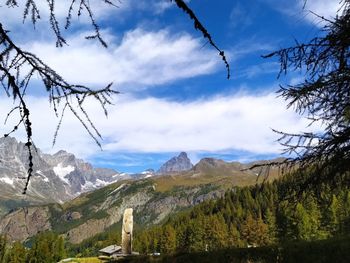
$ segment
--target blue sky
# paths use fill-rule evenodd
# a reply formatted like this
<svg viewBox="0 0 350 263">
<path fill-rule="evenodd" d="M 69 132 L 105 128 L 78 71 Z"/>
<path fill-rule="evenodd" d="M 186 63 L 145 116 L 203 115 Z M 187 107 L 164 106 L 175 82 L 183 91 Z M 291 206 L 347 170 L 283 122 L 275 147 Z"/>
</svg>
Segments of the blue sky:
<svg viewBox="0 0 350 263">
<path fill-rule="evenodd" d="M 304 131 L 308 122 L 290 110 L 286 110 L 286 103 L 275 95 L 280 83 L 297 83 L 303 76 L 297 72 L 277 80 L 279 65 L 275 59 L 262 59 L 261 56 L 279 48 L 293 45 L 294 40 L 305 41 L 317 35 L 322 25 L 309 10 L 327 17 L 334 16 L 339 7 L 338 0 L 309 0 L 303 10 L 304 0 L 223 0 L 219 1 L 201 0 L 186 1 L 211 34 L 218 46 L 226 52 L 231 68 L 231 79 L 227 81 L 225 67 L 217 53 L 193 27 L 192 21 L 169 0 L 122 0 L 117 9 L 102 4 L 103 1 L 90 1 L 105 40 L 109 46 L 106 50 L 98 42 L 84 39 L 92 29 L 86 16 L 73 19 L 71 28 L 65 32 L 63 26 L 69 0 L 56 1 L 56 13 L 68 44 L 62 48 L 56 48 L 53 34 L 49 28 L 46 1 L 38 1 L 42 19 L 34 28 L 28 21 L 22 24 L 21 7 L 9 9 L 5 7 L 0 8 L 1 23 L 21 47 L 36 54 L 71 83 L 79 83 L 98 88 L 112 81 L 120 94 L 114 98 L 115 105 L 110 107 L 107 120 L 96 102 L 90 100 L 85 106 L 91 117 L 102 134 L 102 152 L 75 118 L 71 114 L 66 114 L 56 145 L 51 146 L 57 120 L 39 81 L 34 80 L 31 84 L 27 99 L 32 108 L 34 140 L 43 151 L 53 153 L 61 149 L 69 151 L 97 166 L 114 168 L 123 172 L 137 172 L 149 168 L 158 169 L 163 162 L 182 151 L 187 151 L 193 163 L 206 156 L 246 162 L 258 159 L 274 158 L 280 155 L 281 148 L 276 142 L 277 136 L 270 128 L 293 132 Z M 0 95 L 0 116 L 5 116 L 12 103 L 2 91 Z M 0 132 L 4 133 L 11 129 L 15 119 L 0 127 Z M 13 135 L 20 140 L 24 138 L 24 130 Z"/>
</svg>

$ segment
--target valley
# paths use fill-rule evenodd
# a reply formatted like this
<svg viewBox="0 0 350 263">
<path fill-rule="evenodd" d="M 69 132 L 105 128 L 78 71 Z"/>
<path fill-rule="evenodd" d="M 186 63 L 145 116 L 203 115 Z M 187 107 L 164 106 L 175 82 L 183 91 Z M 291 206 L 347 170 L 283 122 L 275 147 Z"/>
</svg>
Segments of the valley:
<svg viewBox="0 0 350 263">
<path fill-rule="evenodd" d="M 26 195 L 21 194 L 23 183 L 18 177 L 25 177 L 26 154 L 22 151 L 23 145 L 12 138 L 0 139 L 4 149 L 11 149 L 0 153 L 1 158 L 11 164 L 11 171 L 2 166 L 0 178 L 3 182 L 0 187 L 6 187 L 10 191 L 2 191 L 0 202 L 2 217 L 0 221 L 0 232 L 7 235 L 10 240 L 26 241 L 43 230 L 49 230 L 64 235 L 69 243 L 77 244 L 96 235 L 101 233 L 119 223 L 124 209 L 128 207 L 133 208 L 135 212 L 135 224 L 144 227 L 161 223 L 170 216 L 178 212 L 189 208 L 206 200 L 219 198 L 229 189 L 238 186 L 253 185 L 260 182 L 262 178 L 257 177 L 258 170 L 244 170 L 253 164 L 231 163 L 212 158 L 205 158 L 199 161 L 196 165 L 192 165 L 186 153 L 181 153 L 163 164 L 157 172 L 151 171 L 142 172 L 138 174 L 125 174 L 108 169 L 94 168 L 89 164 L 64 151 L 60 151 L 54 155 L 42 154 L 39 149 L 35 156 L 35 167 L 36 175 L 33 179 Z M 277 169 L 272 169 L 270 181 L 278 175 Z"/>
</svg>

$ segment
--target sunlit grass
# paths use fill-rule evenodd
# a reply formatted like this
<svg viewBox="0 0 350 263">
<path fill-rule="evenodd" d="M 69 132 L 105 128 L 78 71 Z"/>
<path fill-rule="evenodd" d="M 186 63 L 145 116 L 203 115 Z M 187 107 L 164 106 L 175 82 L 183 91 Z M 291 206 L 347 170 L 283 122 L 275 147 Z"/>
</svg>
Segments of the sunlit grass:
<svg viewBox="0 0 350 263">
<path fill-rule="evenodd" d="M 73 258 L 69 261 L 64 262 L 66 263 L 101 263 L 106 262 L 101 260 L 96 257 L 90 257 L 88 258 Z"/>
<path fill-rule="evenodd" d="M 169 191 L 175 187 L 179 186 L 190 187 L 196 186 L 200 185 L 211 184 L 227 188 L 237 185 L 242 186 L 252 185 L 252 184 L 256 183 L 256 177 L 247 176 L 221 175 L 202 175 L 197 177 L 194 175 L 186 175 L 180 176 L 164 176 L 156 178 L 154 180 L 156 188 L 155 190 L 159 192 L 164 192 Z"/>
</svg>

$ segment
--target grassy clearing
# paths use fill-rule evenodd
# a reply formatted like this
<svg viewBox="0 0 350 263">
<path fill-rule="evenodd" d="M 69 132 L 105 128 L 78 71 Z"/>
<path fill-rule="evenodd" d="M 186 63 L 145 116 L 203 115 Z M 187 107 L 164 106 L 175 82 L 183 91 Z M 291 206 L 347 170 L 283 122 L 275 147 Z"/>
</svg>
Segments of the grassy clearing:
<svg viewBox="0 0 350 263">
<path fill-rule="evenodd" d="M 96 257 L 90 257 L 88 258 L 73 258 L 69 261 L 65 261 L 65 263 L 101 263 L 106 262 L 101 260 Z"/>
<path fill-rule="evenodd" d="M 193 176 L 187 175 L 179 175 L 175 176 L 166 176 L 160 177 L 153 179 L 156 186 L 156 191 L 161 192 L 171 191 L 175 187 L 181 186 L 188 187 L 193 187 L 208 184 L 212 184 L 224 187 L 231 187 L 237 185 L 242 186 L 251 185 L 256 183 L 256 177 L 253 177 L 245 175 L 240 175 L 236 176 L 232 175 L 218 175 L 214 176 L 210 175 L 203 175 L 199 176 L 191 175 Z"/>
</svg>

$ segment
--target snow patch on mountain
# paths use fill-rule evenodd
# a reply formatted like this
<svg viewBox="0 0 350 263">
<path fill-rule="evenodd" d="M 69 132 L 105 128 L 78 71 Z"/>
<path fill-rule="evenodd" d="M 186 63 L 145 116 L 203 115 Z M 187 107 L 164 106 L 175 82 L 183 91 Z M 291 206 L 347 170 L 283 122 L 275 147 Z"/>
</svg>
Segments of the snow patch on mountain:
<svg viewBox="0 0 350 263">
<path fill-rule="evenodd" d="M 60 179 L 68 184 L 69 184 L 69 182 L 67 178 L 64 177 L 69 174 L 75 170 L 75 168 L 73 166 L 69 165 L 65 167 L 61 164 L 63 163 L 59 163 L 57 166 L 53 167 L 53 170 L 55 173 Z"/>
<path fill-rule="evenodd" d="M 49 180 L 47 176 L 43 174 L 44 173 L 40 170 L 37 170 L 36 173 L 37 174 L 41 176 L 44 182 L 49 182 Z"/>
<path fill-rule="evenodd" d="M 107 185 L 111 183 L 112 182 L 108 182 L 98 179 L 96 179 L 96 182 L 95 187 L 102 187 Z"/>
<path fill-rule="evenodd" d="M 113 191 L 108 194 L 109 195 L 113 194 L 117 192 L 121 189 L 127 184 L 124 183 L 122 184 L 117 188 L 113 190 Z"/>
<path fill-rule="evenodd" d="M 0 178 L 0 182 L 1 181 L 5 183 L 13 186 L 14 184 L 14 183 L 13 179 L 12 179 L 8 177 L 2 177 L 4 178 Z"/>
</svg>

